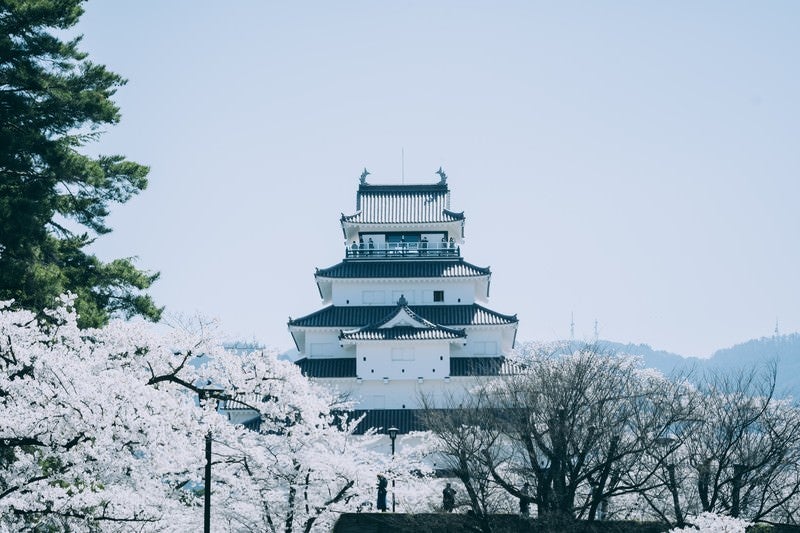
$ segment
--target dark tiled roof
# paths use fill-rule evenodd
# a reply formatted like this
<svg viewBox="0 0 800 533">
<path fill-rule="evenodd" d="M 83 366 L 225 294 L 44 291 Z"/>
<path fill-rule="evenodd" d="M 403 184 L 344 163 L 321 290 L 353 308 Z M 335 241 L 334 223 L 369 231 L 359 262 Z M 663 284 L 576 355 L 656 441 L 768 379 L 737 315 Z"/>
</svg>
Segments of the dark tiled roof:
<svg viewBox="0 0 800 533">
<path fill-rule="evenodd" d="M 470 326 L 511 324 L 518 322 L 516 315 L 504 315 L 488 309 L 477 304 L 470 305 L 414 305 L 408 306 L 415 314 L 432 323 L 444 326 Z M 397 308 L 397 306 L 329 306 L 314 313 L 289 321 L 290 326 L 349 328 L 356 328 L 375 323 L 383 319 Z"/>
<path fill-rule="evenodd" d="M 396 427 L 401 434 L 413 431 L 425 431 L 429 429 L 428 420 L 433 419 L 434 421 L 442 416 L 449 416 L 462 417 L 466 415 L 467 420 L 475 417 L 473 409 L 469 409 L 460 415 L 458 409 L 446 409 L 436 408 L 434 409 L 374 409 L 368 410 L 358 409 L 347 412 L 350 420 L 365 415 L 364 419 L 357 425 L 354 434 L 363 434 L 370 429 L 375 429 L 380 434 L 386 434 L 388 428 Z M 521 411 L 512 409 L 484 408 L 479 415 L 485 419 L 492 419 L 501 422 L 515 416 L 524 415 L 525 411 Z"/>
<path fill-rule="evenodd" d="M 382 328 L 370 327 L 347 332 L 342 332 L 339 337 L 340 339 L 351 340 L 441 340 L 461 338 L 466 336 L 463 330 L 454 330 L 449 328 L 435 327 L 418 328 L 409 326 L 400 326 L 398 327 Z"/>
<path fill-rule="evenodd" d="M 516 373 L 519 369 L 513 364 L 503 357 L 450 357 L 450 376 L 485 376 L 508 375 Z"/>
<path fill-rule="evenodd" d="M 411 431 L 423 431 L 427 429 L 424 423 L 424 410 L 420 409 L 387 409 L 363 410 L 359 409 L 348 412 L 350 419 L 357 418 L 363 415 L 367 415 L 356 427 L 354 434 L 363 434 L 368 430 L 372 428 L 376 429 L 380 433 L 385 433 L 388 428 L 395 427 L 399 429 L 399 433 L 407 433 Z"/>
<path fill-rule="evenodd" d="M 346 261 L 325 269 L 318 270 L 315 276 L 326 278 L 436 278 L 477 277 L 490 275 L 490 269 L 478 267 L 462 260 L 441 260 L 385 261 L 369 260 L 367 261 Z"/>
<path fill-rule="evenodd" d="M 502 357 L 451 357 L 450 362 L 450 376 L 486 376 L 507 375 L 515 373 L 520 369 Z M 353 356 L 349 358 L 324 358 L 314 359 L 304 358 L 295 362 L 305 376 L 316 378 L 357 378 L 356 360 Z"/>
<path fill-rule="evenodd" d="M 357 425 L 354 434 L 363 434 L 370 429 L 374 429 L 381 434 L 386 434 L 388 428 L 396 427 L 401 435 L 413 431 L 425 431 L 429 429 L 426 419 L 432 416 L 436 417 L 453 411 L 448 409 L 368 409 L 356 409 L 348 412 L 348 416 L 350 420 L 366 415 L 362 421 Z M 485 414 L 489 417 L 503 416 L 503 412 L 496 409 L 486 409 Z"/>
<path fill-rule="evenodd" d="M 342 222 L 384 224 L 403 223 L 427 223 L 460 221 L 464 219 L 463 213 L 456 213 L 449 210 L 449 190 L 445 184 L 421 185 L 378 185 L 362 184 L 359 188 L 357 195 L 357 212 L 352 215 L 342 215 Z"/>
<path fill-rule="evenodd" d="M 325 378 L 335 378 L 356 377 L 356 360 L 353 356 L 349 358 L 326 358 L 314 359 L 304 358 L 294 362 L 300 369 L 302 373 L 308 377 Z"/>
<path fill-rule="evenodd" d="M 246 428 L 252 431 L 259 431 L 261 427 L 261 416 L 257 415 L 241 423 Z"/>
</svg>

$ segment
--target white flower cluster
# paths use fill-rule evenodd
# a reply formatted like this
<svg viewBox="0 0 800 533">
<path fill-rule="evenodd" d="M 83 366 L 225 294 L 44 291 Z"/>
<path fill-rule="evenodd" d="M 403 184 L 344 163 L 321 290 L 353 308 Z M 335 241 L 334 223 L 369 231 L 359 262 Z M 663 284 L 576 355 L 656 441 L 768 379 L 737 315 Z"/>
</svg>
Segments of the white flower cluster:
<svg viewBox="0 0 800 533">
<path fill-rule="evenodd" d="M 670 529 L 670 533 L 745 533 L 747 527 L 751 525 L 748 521 L 733 517 L 706 512 L 694 517 L 687 518 L 687 522 L 693 525 L 682 528 L 676 528 Z"/>
</svg>

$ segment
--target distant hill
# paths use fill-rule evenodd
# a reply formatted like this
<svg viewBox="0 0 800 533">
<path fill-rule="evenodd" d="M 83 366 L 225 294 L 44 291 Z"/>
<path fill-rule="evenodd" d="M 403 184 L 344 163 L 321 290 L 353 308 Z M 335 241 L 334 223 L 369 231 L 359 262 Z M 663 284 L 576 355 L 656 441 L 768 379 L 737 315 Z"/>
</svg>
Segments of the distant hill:
<svg viewBox="0 0 800 533">
<path fill-rule="evenodd" d="M 708 359 L 686 357 L 673 353 L 654 349 L 647 344 L 626 344 L 610 341 L 600 341 L 600 345 L 618 353 L 626 353 L 643 357 L 646 366 L 658 369 L 667 374 L 679 369 L 694 368 L 727 368 L 734 369 L 751 367 L 775 359 L 778 365 L 777 370 L 776 389 L 779 394 L 800 397 L 800 332 L 751 340 L 728 348 L 718 350 Z"/>
</svg>

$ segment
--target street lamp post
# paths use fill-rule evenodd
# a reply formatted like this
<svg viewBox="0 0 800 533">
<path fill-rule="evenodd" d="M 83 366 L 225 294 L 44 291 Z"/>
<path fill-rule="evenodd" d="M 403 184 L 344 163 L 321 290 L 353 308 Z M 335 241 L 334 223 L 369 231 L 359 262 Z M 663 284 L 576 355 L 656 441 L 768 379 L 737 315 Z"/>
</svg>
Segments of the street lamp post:
<svg viewBox="0 0 800 533">
<path fill-rule="evenodd" d="M 206 460 L 204 476 L 204 533 L 210 533 L 211 529 L 210 523 L 211 495 L 211 472 L 212 440 L 212 431 L 209 429 L 205 437 L 205 456 Z M 212 386 L 210 383 L 204 387 L 197 389 L 198 395 L 198 402 L 202 405 L 207 399 L 211 398 L 216 400 L 222 397 L 224 390 L 218 387 Z"/>
<path fill-rule="evenodd" d="M 665 467 L 667 474 L 666 484 L 667 488 L 671 494 L 673 502 L 673 507 L 676 517 L 676 523 L 677 527 L 681 528 L 685 525 L 678 495 L 677 485 L 675 473 L 675 465 L 671 460 L 665 463 Z M 671 454 L 677 439 L 670 436 L 656 438 L 655 442 L 658 446 L 662 447 L 667 455 Z"/>
<path fill-rule="evenodd" d="M 211 495 L 211 466 L 212 444 L 212 435 L 210 429 L 205 436 L 205 452 L 206 460 L 204 480 L 204 533 L 210 533 L 210 517 Z"/>
<path fill-rule="evenodd" d="M 397 436 L 399 432 L 399 429 L 395 427 L 390 427 L 387 431 L 391 440 L 392 463 L 394 461 L 395 449 L 395 441 Z M 395 491 L 395 480 L 393 475 L 392 482 L 392 512 L 394 513 L 396 508 Z"/>
</svg>

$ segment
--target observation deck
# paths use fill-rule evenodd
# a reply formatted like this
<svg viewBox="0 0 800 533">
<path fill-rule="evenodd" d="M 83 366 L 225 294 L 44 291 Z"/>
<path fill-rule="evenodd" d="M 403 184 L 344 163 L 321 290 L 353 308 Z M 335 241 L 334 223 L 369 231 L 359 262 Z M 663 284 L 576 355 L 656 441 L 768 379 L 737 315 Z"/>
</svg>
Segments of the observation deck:
<svg viewBox="0 0 800 533">
<path fill-rule="evenodd" d="M 353 242 L 350 246 L 346 246 L 345 259 L 385 259 L 390 258 L 394 259 L 405 258 L 421 259 L 428 258 L 460 258 L 460 247 L 453 242 L 431 242 L 421 241 L 419 242 L 395 242 L 378 244 L 359 242 Z"/>
</svg>

